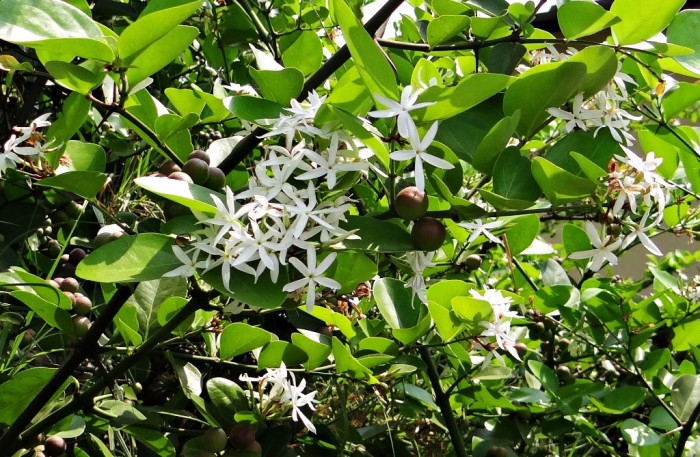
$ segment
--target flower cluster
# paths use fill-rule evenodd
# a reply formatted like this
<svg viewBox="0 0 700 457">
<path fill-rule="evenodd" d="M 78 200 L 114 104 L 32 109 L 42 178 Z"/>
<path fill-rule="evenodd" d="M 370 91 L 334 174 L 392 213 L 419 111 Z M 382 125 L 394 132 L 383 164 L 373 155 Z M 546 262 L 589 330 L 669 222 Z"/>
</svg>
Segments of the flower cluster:
<svg viewBox="0 0 700 457">
<path fill-rule="evenodd" d="M 433 102 L 416 103 L 418 97 L 422 89 L 415 90 L 410 84 L 403 89 L 400 99 L 400 103 L 375 93 L 375 99 L 385 106 L 384 110 L 370 111 L 369 115 L 375 118 L 391 118 L 396 117 L 397 129 L 400 136 L 405 139 L 409 140 L 410 148 L 391 152 L 390 158 L 397 161 L 414 160 L 414 171 L 416 186 L 419 192 L 425 192 L 424 161 L 438 168 L 445 169 L 451 169 L 455 167 L 445 160 L 428 153 L 427 150 L 434 140 L 438 130 L 438 122 L 434 122 L 421 139 L 419 133 L 410 113 L 412 111 L 430 106 Z"/>
<path fill-rule="evenodd" d="M 284 363 L 277 369 L 267 369 L 267 373 L 259 377 L 252 377 L 245 375 L 240 376 L 241 381 L 258 383 L 258 389 L 251 394 L 253 401 L 257 402 L 258 409 L 265 418 L 283 417 L 291 408 L 293 421 L 301 421 L 309 431 L 316 434 L 316 429 L 310 419 L 304 415 L 301 409 L 308 406 L 311 410 L 315 410 L 314 403 L 318 403 L 315 399 L 316 391 L 304 393 L 306 386 L 306 379 L 301 379 L 298 384 L 293 372 L 287 370 Z"/>
<path fill-rule="evenodd" d="M 44 136 L 40 133 L 39 129 L 50 126 L 51 124 L 48 119 L 52 113 L 47 113 L 38 117 L 31 122 L 29 126 L 23 127 L 13 127 L 17 134 L 12 134 L 8 140 L 3 144 L 3 152 L 0 156 L 0 177 L 9 169 L 16 169 L 18 164 L 22 164 L 29 159 L 38 159 L 37 165 L 41 167 L 41 161 L 44 157 L 44 153 L 54 150 L 56 146 L 50 142 L 45 142 Z"/>
<path fill-rule="evenodd" d="M 428 303 L 427 296 L 426 280 L 424 276 L 424 269 L 435 266 L 432 260 L 435 254 L 435 251 L 430 252 L 420 251 L 410 251 L 406 254 L 406 258 L 413 274 L 404 287 L 410 287 L 414 295 L 418 297 L 423 303 Z"/>
<path fill-rule="evenodd" d="M 480 336 L 483 337 L 492 337 L 495 341 L 495 345 L 490 344 L 486 344 L 478 339 L 475 345 L 487 350 L 503 363 L 502 356 L 495 351 L 496 347 L 511 354 L 516 360 L 521 360 L 515 346 L 517 342 L 516 335 L 511 327 L 511 322 L 513 318 L 520 317 L 518 313 L 510 309 L 513 300 L 509 297 L 505 297 L 500 290 L 494 289 L 486 289 L 483 294 L 475 290 L 470 290 L 470 294 L 476 299 L 488 302 L 491 306 L 493 311 L 493 319 L 490 321 L 482 321 L 481 324 L 485 329 Z"/>
<path fill-rule="evenodd" d="M 272 126 L 264 138 L 284 136 L 284 146 L 274 145 L 267 146 L 263 155 L 253 166 L 247 189 L 236 193 L 227 187 L 225 202 L 216 195 L 211 195 L 217 210 L 213 217 L 199 216 L 203 229 L 194 233 L 197 238 L 186 251 L 175 245 L 173 249 L 184 265 L 168 273 L 173 276 L 190 276 L 200 269 L 207 271 L 220 266 L 224 285 L 230 291 L 231 268 L 254 276 L 256 281 L 267 270 L 273 282 L 277 282 L 282 266 L 290 264 L 304 277 L 284 285 L 283 290 L 299 297 L 306 290 L 306 307 L 310 312 L 315 302 L 317 285 L 338 290 L 340 283 L 323 275 L 335 259 L 336 253 L 329 254 L 317 265 L 317 243 L 333 244 L 352 234 L 340 227 L 352 203 L 347 197 L 324 198 L 322 186 L 316 180 L 325 182 L 327 191 L 335 190 L 344 173 L 364 171 L 367 167 L 355 142 L 343 131 L 324 126 L 320 128 L 314 124 L 314 119 L 325 98 L 312 93 L 305 105 L 292 100 L 292 107 L 278 118 L 260 122 Z M 296 257 L 305 254 L 306 264 Z"/>
</svg>

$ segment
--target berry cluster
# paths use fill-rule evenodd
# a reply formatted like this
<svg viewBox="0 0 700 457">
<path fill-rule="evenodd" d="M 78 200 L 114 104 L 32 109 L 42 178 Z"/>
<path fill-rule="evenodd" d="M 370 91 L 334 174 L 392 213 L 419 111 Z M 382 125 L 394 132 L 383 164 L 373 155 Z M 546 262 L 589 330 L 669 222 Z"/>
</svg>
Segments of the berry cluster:
<svg viewBox="0 0 700 457">
<path fill-rule="evenodd" d="M 62 291 L 72 302 L 73 322 L 74 333 L 77 337 L 81 337 L 85 335 L 91 326 L 91 322 L 86 315 L 90 313 L 92 309 L 92 303 L 89 297 L 80 292 L 80 285 L 77 279 L 71 275 L 57 276 L 52 279 L 48 280 L 49 284 Z M 61 257 L 62 263 L 59 272 L 75 271 L 75 267 L 87 256 L 86 252 L 80 248 L 74 248 L 69 254 L 65 254 Z"/>
</svg>

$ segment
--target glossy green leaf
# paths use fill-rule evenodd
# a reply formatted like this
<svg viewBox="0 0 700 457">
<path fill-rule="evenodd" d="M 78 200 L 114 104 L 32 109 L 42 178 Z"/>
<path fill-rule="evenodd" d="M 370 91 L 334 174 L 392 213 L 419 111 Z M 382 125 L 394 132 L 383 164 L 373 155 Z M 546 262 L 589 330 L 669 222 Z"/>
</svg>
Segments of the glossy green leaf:
<svg viewBox="0 0 700 457">
<path fill-rule="evenodd" d="M 87 143 L 80 141 L 71 140 L 67 142 L 63 153 L 64 159 L 56 170 L 56 174 L 61 174 L 67 171 L 87 171 L 104 173 L 106 164 L 106 157 L 104 149 L 99 145 L 92 143 Z"/>
<path fill-rule="evenodd" d="M 234 414 L 239 411 L 246 411 L 249 407 L 246 392 L 235 382 L 226 378 L 217 377 L 209 379 L 206 383 L 206 390 L 212 405 L 211 409 L 213 414 L 222 421 L 221 425 L 231 427 L 234 422 Z"/>
<path fill-rule="evenodd" d="M 293 333 L 291 337 L 292 343 L 297 347 L 302 349 L 307 354 L 308 360 L 302 364 L 308 370 L 312 370 L 324 364 L 327 360 L 332 351 L 330 346 L 315 340 L 304 334 L 298 333 Z"/>
<path fill-rule="evenodd" d="M 251 68 L 250 73 L 258 88 L 260 93 L 264 98 L 269 99 L 284 106 L 288 105 L 291 99 L 296 97 L 300 94 L 304 81 L 304 76 L 302 72 L 295 68 L 287 68 L 280 70 L 259 70 Z"/>
<path fill-rule="evenodd" d="M 84 279 L 99 282 L 115 283 L 122 282 L 137 282 L 158 279 L 164 274 L 182 265 L 172 250 L 173 241 L 169 236 L 153 233 L 146 233 L 135 235 L 126 235 L 97 249 L 87 256 L 78 266 L 76 270 L 77 276 Z"/>
<path fill-rule="evenodd" d="M 412 345 L 425 335 L 430 328 L 432 321 L 429 315 L 425 315 L 416 325 L 408 328 L 395 328 L 391 330 L 392 336 L 405 345 Z"/>
<path fill-rule="evenodd" d="M 430 47 L 433 47 L 443 43 L 455 37 L 469 28 L 470 23 L 470 19 L 468 16 L 460 15 L 442 15 L 429 22 L 427 29 L 427 40 Z"/>
<path fill-rule="evenodd" d="M 696 375 L 682 375 L 674 382 L 671 394 L 671 398 L 673 405 L 673 410 L 681 421 L 687 421 L 693 411 L 700 402 L 700 376 Z"/>
<path fill-rule="evenodd" d="M 537 156 L 532 163 L 532 174 L 540 187 L 548 199 L 555 205 L 573 201 L 577 201 L 593 193 L 597 185 L 588 179 L 578 177 L 557 166 L 545 159 Z"/>
<path fill-rule="evenodd" d="M 176 26 L 165 35 L 154 42 L 149 44 L 148 47 L 141 51 L 130 59 L 130 66 L 126 73 L 126 77 L 131 88 L 132 87 L 172 62 L 175 59 L 191 44 L 200 31 L 196 27 L 186 26 Z"/>
<path fill-rule="evenodd" d="M 487 322 L 493 320 L 493 307 L 486 301 L 477 299 L 470 296 L 458 296 L 451 299 L 451 305 L 456 316 L 463 320 L 471 332 L 480 333 L 483 328 L 482 322 Z"/>
<path fill-rule="evenodd" d="M 464 327 L 459 319 L 450 309 L 442 306 L 433 301 L 429 301 L 428 306 L 430 316 L 432 319 L 439 334 L 444 341 L 450 341 L 463 331 Z"/>
<path fill-rule="evenodd" d="M 356 115 L 367 112 L 374 104 L 372 97 L 360 74 L 357 66 L 354 65 L 342 75 L 334 86 L 327 99 L 327 103 L 335 107 Z"/>
<path fill-rule="evenodd" d="M 78 415 L 71 415 L 60 421 L 53 425 L 53 426 L 48 433 L 50 437 L 52 435 L 57 435 L 65 439 L 76 438 L 80 436 L 84 433 L 86 426 L 85 419 Z"/>
<path fill-rule="evenodd" d="M 268 270 L 261 274 L 256 282 L 254 276 L 232 268 L 230 272 L 230 277 L 229 290 L 227 290 L 223 283 L 221 267 L 217 267 L 208 271 L 203 276 L 206 282 L 217 290 L 225 295 L 236 299 L 252 307 L 264 309 L 275 309 L 280 307 L 289 295 L 281 289 L 288 281 L 288 273 L 286 267 L 280 268 L 279 276 L 277 282 L 273 282 Z"/>
<path fill-rule="evenodd" d="M 489 50 L 485 55 L 485 64 L 490 72 L 507 75 L 511 75 L 522 60 L 527 51 L 526 47 L 519 43 L 498 43 Z"/>
<path fill-rule="evenodd" d="M 145 189 L 168 199 L 186 206 L 195 211 L 199 211 L 208 214 L 216 214 L 216 207 L 211 196 L 214 195 L 219 198 L 224 203 L 226 198 L 222 195 L 205 187 L 177 180 L 159 177 L 148 177 L 135 178 L 134 182 L 139 186 Z"/>
<path fill-rule="evenodd" d="M 23 303 L 34 312 L 50 326 L 56 328 L 69 335 L 74 335 L 72 319 L 69 311 L 58 307 L 55 303 L 47 300 L 33 293 L 22 290 L 16 290 L 10 293 L 10 295 Z"/>
<path fill-rule="evenodd" d="M 566 2 L 557 9 L 557 18 L 562 32 L 567 39 L 576 39 L 592 35 L 619 22 L 619 18 L 606 10 L 598 4 L 591 2 Z"/>
<path fill-rule="evenodd" d="M 451 279 L 447 280 L 442 280 L 433 284 L 428 288 L 427 295 L 427 299 L 432 302 L 434 302 L 447 309 L 451 309 L 452 304 L 451 302 L 452 298 L 459 296 L 470 296 L 469 291 L 475 288 L 474 284 L 471 284 L 460 280 Z"/>
<path fill-rule="evenodd" d="M 602 169 L 606 170 L 609 162 L 613 155 L 624 155 L 620 145 L 614 139 L 607 130 L 598 131 L 596 135 L 591 131 L 574 131 L 568 134 L 557 142 L 547 150 L 545 158 L 554 164 L 575 175 L 589 177 L 583 171 L 579 163 L 573 156 L 572 152 L 575 151 L 579 153 Z"/>
<path fill-rule="evenodd" d="M 158 311 L 162 303 L 169 299 L 175 299 L 184 300 L 187 290 L 187 282 L 184 278 L 178 277 L 171 278 L 163 278 L 147 281 L 143 281 L 137 286 L 132 295 L 126 302 L 121 311 L 128 308 L 133 308 L 136 312 L 138 324 L 138 333 L 146 340 L 151 333 L 161 325 L 158 319 Z"/>
<path fill-rule="evenodd" d="M 298 366 L 308 361 L 308 356 L 302 349 L 286 341 L 272 341 L 265 345 L 258 356 L 258 369 L 271 368 L 277 368 L 283 363 L 287 366 Z"/>
<path fill-rule="evenodd" d="M 530 200 L 523 200 L 504 197 L 486 189 L 478 189 L 479 195 L 488 203 L 498 210 L 522 210 L 533 206 L 534 202 Z"/>
<path fill-rule="evenodd" d="M 603 46 L 589 46 L 567 59 L 566 62 L 571 63 L 582 63 L 586 65 L 586 76 L 579 84 L 576 92 L 584 92 L 584 99 L 592 96 L 604 88 L 615 75 L 618 68 L 618 61 L 615 51 L 609 47 Z"/>
<path fill-rule="evenodd" d="M 365 29 L 344 0 L 331 0 L 331 5 L 335 14 L 335 18 L 341 29 L 354 62 L 364 82 L 372 96 L 381 95 L 387 98 L 395 98 L 397 93 L 396 79 L 392 68 L 385 54 Z"/>
<path fill-rule="evenodd" d="M 13 424 L 20 414 L 30 403 L 45 385 L 53 376 L 57 370 L 56 369 L 35 367 L 24 370 L 13 375 L 12 379 L 0 384 L 0 425 L 9 426 Z M 54 398 L 61 394 L 74 379 L 70 376 L 64 383 L 55 390 L 53 396 Z"/>
<path fill-rule="evenodd" d="M 611 7 L 610 12 L 620 18 L 622 21 L 612 26 L 612 33 L 617 43 L 621 45 L 635 44 L 652 37 L 666 28 L 673 18 L 677 15 L 686 0 L 669 0 L 662 2 L 654 0 L 615 0 Z"/>
<path fill-rule="evenodd" d="M 203 123 L 210 122 L 220 122 L 231 115 L 224 105 L 223 100 L 211 94 L 206 93 L 200 90 L 185 89 L 170 87 L 163 91 L 177 111 L 183 116 L 191 113 L 197 115 Z"/>
<path fill-rule="evenodd" d="M 233 96 L 225 99 L 224 104 L 233 115 L 241 119 L 251 122 L 256 122 L 263 119 L 273 119 L 279 117 L 283 110 L 282 105 L 262 98 L 249 96 Z"/>
<path fill-rule="evenodd" d="M 268 331 L 241 322 L 237 322 L 226 326 L 221 334 L 220 347 L 220 357 L 223 359 L 230 359 L 236 356 L 241 355 L 263 346 L 271 341 L 276 337 Z"/>
<path fill-rule="evenodd" d="M 376 252 L 403 252 L 416 249 L 414 245 L 409 233 L 400 225 L 387 221 L 365 216 L 349 216 L 347 223 L 341 225 L 344 230 L 356 230 L 355 235 L 360 239 L 355 239 L 351 237 L 344 240 L 336 246 L 352 250 Z"/>
<path fill-rule="evenodd" d="M 502 103 L 497 96 L 492 99 L 453 117 L 443 120 L 436 136 L 436 140 L 447 146 L 462 160 L 472 163 L 474 152 L 489 132 L 505 117 L 502 110 Z"/>
<path fill-rule="evenodd" d="M 39 180 L 36 184 L 40 186 L 48 187 L 62 190 L 73 193 L 87 199 L 92 199 L 96 197 L 107 181 L 107 176 L 103 173 L 92 171 L 70 171 L 57 175 Z"/>
<path fill-rule="evenodd" d="M 377 267 L 376 262 L 371 259 L 366 255 L 358 252 L 345 251 L 338 253 L 335 261 L 327 273 L 327 275 L 340 283 L 341 287 L 337 293 L 348 293 L 353 291 L 360 283 L 368 281 L 374 277 L 377 273 Z"/>
<path fill-rule="evenodd" d="M 336 365 L 336 369 L 338 373 L 351 372 L 355 377 L 362 378 L 367 378 L 372 376 L 372 371 L 363 365 L 355 358 L 347 347 L 337 338 L 333 336 L 332 341 L 332 350 Z"/>
<path fill-rule="evenodd" d="M 156 319 L 159 325 L 163 326 L 185 306 L 188 301 L 186 298 L 179 296 L 171 296 L 162 301 L 157 307 L 156 312 Z M 192 314 L 173 330 L 172 333 L 183 337 L 194 321 L 196 315 Z"/>
<path fill-rule="evenodd" d="M 519 254 L 531 245 L 534 240 L 539 233 L 540 229 L 540 221 L 538 216 L 534 214 L 521 216 L 513 219 L 509 222 L 510 227 L 505 232 L 511 255 L 515 255 Z"/>
<path fill-rule="evenodd" d="M 527 364 L 530 370 L 540 382 L 547 392 L 556 392 L 559 386 L 559 382 L 556 373 L 550 368 L 541 362 L 536 360 L 529 360 Z"/>
<path fill-rule="evenodd" d="M 159 457 L 169 457 L 177 454 L 175 447 L 167 437 L 160 432 L 147 428 L 138 427 L 133 425 L 122 429 L 127 433 L 135 438 L 139 442 L 143 444 Z"/>
<path fill-rule="evenodd" d="M 512 199 L 535 202 L 541 193 L 540 189 L 531 172 L 531 163 L 529 159 L 521 154 L 517 148 L 509 148 L 502 152 L 495 162 L 493 174 L 493 191 L 497 194 L 508 199 Z"/>
<path fill-rule="evenodd" d="M 592 161 L 588 158 L 576 152 L 572 151 L 571 156 L 576 162 L 579 166 L 583 175 L 593 182 L 601 182 L 602 184 L 601 178 L 604 178 L 608 176 L 607 171 Z"/>
<path fill-rule="evenodd" d="M 385 143 L 368 131 L 362 123 L 358 120 L 356 116 L 351 115 L 345 111 L 332 106 L 328 106 L 329 113 L 340 121 L 344 129 L 350 132 L 354 137 L 362 142 L 366 146 L 372 150 L 379 161 L 387 170 L 390 168 L 389 163 L 390 162 L 389 153 Z"/>
<path fill-rule="evenodd" d="M 433 0 L 431 6 L 433 10 L 439 15 L 452 15 L 463 14 L 467 13 L 472 10 L 466 5 L 462 3 L 452 0 Z"/>
<path fill-rule="evenodd" d="M 674 90 L 663 98 L 662 103 L 664 119 L 669 121 L 684 110 L 696 104 L 700 96 L 700 84 L 680 81 Z"/>
<path fill-rule="evenodd" d="M 700 72 L 700 10 L 694 9 L 682 11 L 675 16 L 668 27 L 667 34 L 668 41 L 672 43 L 684 46 L 693 50 L 692 54 L 678 56 L 674 58 L 679 64 L 691 71 L 698 73 Z"/>
<path fill-rule="evenodd" d="M 503 103 L 504 113 L 512 116 L 516 110 L 520 110 L 520 119 L 518 130 L 522 135 L 531 135 L 548 116 L 546 109 L 560 106 L 572 97 L 587 74 L 587 67 L 584 63 L 563 61 L 539 65 L 526 71 L 514 82 L 510 85 L 506 91 Z"/>
<path fill-rule="evenodd" d="M 131 63 L 152 44 L 164 37 L 201 7 L 201 2 L 189 0 L 156 0 L 150 2 L 140 15 L 138 19 L 127 27 L 121 34 L 119 38 L 119 57 L 127 64 Z"/>
<path fill-rule="evenodd" d="M 515 131 L 519 123 L 520 112 L 516 111 L 512 116 L 506 116 L 494 125 L 486 134 L 473 154 L 472 161 L 472 165 L 475 169 L 492 176 L 494 172 L 494 166 L 499 155 L 505 150 Z"/>
<path fill-rule="evenodd" d="M 623 414 L 633 411 L 643 403 L 646 397 L 646 393 L 643 388 L 636 386 L 623 386 L 617 388 L 605 395 L 601 400 L 593 397 L 589 397 L 590 402 L 604 413 L 616 415 Z"/>
<path fill-rule="evenodd" d="M 421 307 L 420 302 L 413 294 L 410 288 L 406 288 L 404 282 L 393 278 L 382 278 L 374 282 L 373 290 L 373 294 L 380 312 L 390 328 L 394 329 L 409 328 L 418 324 L 421 316 Z"/>
<path fill-rule="evenodd" d="M 658 444 L 661 440 L 661 437 L 652 429 L 647 425 L 635 419 L 629 418 L 621 422 L 619 426 L 623 437 L 628 444 L 635 446 L 639 446 L 644 448 Z M 660 451 L 655 455 L 662 455 Z"/>
<path fill-rule="evenodd" d="M 418 120 L 425 123 L 453 117 L 485 101 L 505 89 L 512 80 L 511 76 L 488 73 L 479 73 L 466 76 L 455 86 L 445 88 L 434 86 L 427 89 L 419 95 L 418 102 L 435 101 L 432 105 L 416 111 Z"/>
<path fill-rule="evenodd" d="M 279 38 L 279 44 L 282 60 L 285 66 L 295 68 L 299 70 L 305 75 L 309 75 L 317 70 L 321 66 L 323 59 L 323 46 L 320 38 L 315 32 L 307 30 L 305 31 L 297 31 L 284 35 Z"/>
<path fill-rule="evenodd" d="M 97 86 L 101 83 L 105 76 L 105 74 L 95 73 L 82 66 L 59 61 L 51 61 L 45 63 L 46 70 L 55 78 L 57 83 L 66 88 L 84 95 L 88 94 Z"/>
</svg>

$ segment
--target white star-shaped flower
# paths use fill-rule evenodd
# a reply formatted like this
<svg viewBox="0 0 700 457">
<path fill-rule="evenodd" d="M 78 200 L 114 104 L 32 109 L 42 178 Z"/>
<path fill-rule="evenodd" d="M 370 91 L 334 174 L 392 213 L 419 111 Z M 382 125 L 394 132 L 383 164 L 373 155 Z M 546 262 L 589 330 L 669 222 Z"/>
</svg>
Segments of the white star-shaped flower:
<svg viewBox="0 0 700 457">
<path fill-rule="evenodd" d="M 599 270 L 606 261 L 612 265 L 617 265 L 618 261 L 617 257 L 613 252 L 622 245 L 623 240 L 619 238 L 613 242 L 611 236 L 608 236 L 602 241 L 593 223 L 586 220 L 585 230 L 594 248 L 589 250 L 576 252 L 569 254 L 569 258 L 574 259 L 592 259 L 587 268 L 595 272 Z"/>
<path fill-rule="evenodd" d="M 298 259 L 293 257 L 288 260 L 304 277 L 301 279 L 286 284 L 282 289 L 286 292 L 292 292 L 304 287 L 308 288 L 307 289 L 306 311 L 310 313 L 312 311 L 315 301 L 315 290 L 317 284 L 335 290 L 340 289 L 341 284 L 330 278 L 321 276 L 331 265 L 335 259 L 337 254 L 333 253 L 329 254 L 319 265 L 316 265 L 316 251 L 312 248 L 307 250 L 307 264 L 305 265 Z"/>
<path fill-rule="evenodd" d="M 434 102 L 415 103 L 421 92 L 420 89 L 414 91 L 413 86 L 409 85 L 403 89 L 400 99 L 400 103 L 375 93 L 375 98 L 388 109 L 372 111 L 367 114 L 375 118 L 384 118 L 397 117 L 397 125 L 399 134 L 404 138 L 410 138 L 409 133 L 412 128 L 415 129 L 415 125 L 410 115 L 410 111 L 426 107 L 432 105 Z"/>
</svg>

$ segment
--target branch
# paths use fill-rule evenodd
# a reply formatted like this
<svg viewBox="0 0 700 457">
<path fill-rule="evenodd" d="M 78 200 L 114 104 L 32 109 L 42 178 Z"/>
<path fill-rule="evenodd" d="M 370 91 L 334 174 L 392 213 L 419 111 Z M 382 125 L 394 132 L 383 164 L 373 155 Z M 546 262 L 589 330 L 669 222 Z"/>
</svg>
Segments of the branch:
<svg viewBox="0 0 700 457">
<path fill-rule="evenodd" d="M 421 346 L 418 349 L 421 357 L 427 367 L 427 373 L 435 394 L 435 400 L 442 414 L 452 442 L 453 448 L 457 457 L 467 457 L 467 453 L 461 433 L 449 402 L 449 396 L 443 391 L 435 364 L 431 356 L 427 347 Z"/>
<path fill-rule="evenodd" d="M 302 101 L 307 98 L 309 93 L 318 87 L 345 63 L 350 59 L 350 52 L 346 44 L 344 45 L 317 71 L 311 76 L 306 81 L 299 96 L 295 100 Z M 259 144 L 262 140 L 260 136 L 267 132 L 264 128 L 258 127 L 236 145 L 230 154 L 219 164 L 219 168 L 226 174 L 230 172 L 250 154 Z M 403 2 L 403 0 L 388 0 L 386 4 L 365 24 L 364 28 L 369 34 L 373 36 L 389 17 Z"/>
<path fill-rule="evenodd" d="M 53 376 L 24 410 L 0 439 L 0 449 L 6 449 L 18 435 L 36 418 L 38 414 L 71 375 L 80 363 L 95 354 L 98 340 L 103 333 L 112 322 L 118 312 L 133 292 L 129 286 L 120 286 L 107 304 L 104 310 L 93 323 L 85 336 L 78 342 L 73 351 Z"/>
</svg>

